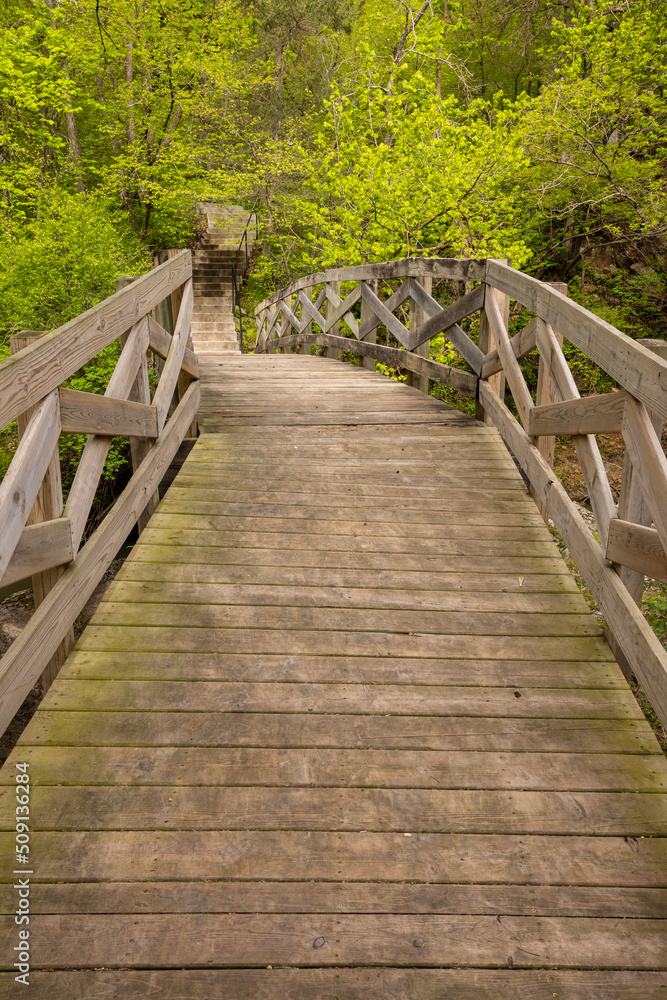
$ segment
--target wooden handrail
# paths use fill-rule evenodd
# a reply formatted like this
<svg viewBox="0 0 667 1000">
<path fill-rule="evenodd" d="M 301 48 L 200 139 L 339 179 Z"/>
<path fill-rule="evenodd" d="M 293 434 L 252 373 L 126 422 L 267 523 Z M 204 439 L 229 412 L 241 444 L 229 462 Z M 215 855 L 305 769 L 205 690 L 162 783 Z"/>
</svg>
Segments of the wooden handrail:
<svg viewBox="0 0 667 1000">
<path fill-rule="evenodd" d="M 83 315 L 49 334 L 20 335 L 12 339 L 13 355 L 0 364 L 0 427 L 18 417 L 20 442 L 0 487 L 0 586 L 32 575 L 36 612 L 0 663 L 0 731 L 6 726 L 41 673 L 44 688 L 50 683 L 65 655 L 72 624 L 132 527 L 154 506 L 158 482 L 196 418 L 199 396 L 197 357 L 188 348 L 193 301 L 191 253 L 183 250 L 154 270 L 137 279 Z M 130 436 L 134 473 L 123 494 L 79 553 L 79 549 L 113 436 Z M 75 391 L 60 384 L 118 338 L 123 347 L 104 395 Z M 57 446 L 60 432 L 88 434 L 64 511 Z M 173 337 L 148 314 L 170 296 L 184 288 Z M 167 358 L 152 402 L 149 393 L 145 352 L 151 348 Z M 181 400 L 173 416 L 169 416 L 173 395 Z M 49 496 L 48 505 L 39 500 L 40 490 Z"/>
<path fill-rule="evenodd" d="M 63 326 L 45 335 L 32 345 L 0 363 L 0 428 L 5 426 L 58 387 L 102 350 L 128 330 L 193 275 L 190 251 L 185 250 L 164 264 L 144 275 L 128 286 Z"/>
<path fill-rule="evenodd" d="M 660 717 L 667 721 L 667 655 L 638 609 L 646 576 L 667 580 L 667 462 L 659 439 L 663 421 L 667 419 L 667 345 L 661 341 L 635 341 L 567 297 L 565 285 L 555 287 L 512 269 L 506 262 L 495 260 L 411 259 L 328 270 L 307 276 L 268 297 L 256 308 L 257 352 L 326 346 L 329 355 L 345 352 L 403 369 L 420 377 L 427 392 L 429 378 L 477 398 L 477 416 L 495 425 L 529 480 L 532 493 L 546 520 L 553 520 L 605 618 L 609 640 L 624 671 L 636 675 Z M 553 473 L 555 435 L 571 435 L 580 461 L 596 522 L 597 539 Z M 612 377 L 623 391 L 582 399 L 562 349 L 563 336 Z M 626 448 L 620 504 L 614 502 L 595 434 L 621 431 Z M 432 361 L 414 352 L 435 335 L 443 335 L 467 362 L 470 372 Z M 466 294 L 444 308 L 417 281 L 431 277 L 465 282 Z M 510 339 L 508 328 L 510 298 L 535 314 L 525 328 Z M 538 392 L 534 401 L 519 362 L 536 348 L 539 353 Z M 479 310 L 480 336 L 478 345 L 458 324 Z M 375 343 L 381 326 L 399 342 L 397 347 Z M 516 419 L 505 403 L 505 382 L 520 417 Z M 409 326 L 395 312 L 409 304 L 411 317 Z M 379 280 L 392 291 L 382 300 L 376 287 Z M 341 337 L 340 322 L 345 322 L 350 334 Z M 412 316 L 422 315 L 421 325 L 415 325 Z"/>
</svg>

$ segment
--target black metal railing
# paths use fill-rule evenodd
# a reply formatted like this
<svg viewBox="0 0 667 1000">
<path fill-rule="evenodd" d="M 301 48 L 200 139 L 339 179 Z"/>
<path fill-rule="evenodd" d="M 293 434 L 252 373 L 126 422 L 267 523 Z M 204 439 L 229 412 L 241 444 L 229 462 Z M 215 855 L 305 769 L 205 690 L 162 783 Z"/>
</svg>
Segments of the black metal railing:
<svg viewBox="0 0 667 1000">
<path fill-rule="evenodd" d="M 241 353 L 243 350 L 243 317 L 251 319 L 251 315 L 247 313 L 244 314 L 240 299 L 239 288 L 237 284 L 237 267 L 239 255 L 244 248 L 245 262 L 244 274 L 247 269 L 249 261 L 248 238 L 248 231 L 253 215 L 255 222 L 255 240 L 258 236 L 258 221 L 256 211 L 258 203 L 257 200 L 247 219 L 237 250 L 232 267 L 232 311 L 235 319 L 237 305 L 239 312 L 239 340 Z"/>
</svg>

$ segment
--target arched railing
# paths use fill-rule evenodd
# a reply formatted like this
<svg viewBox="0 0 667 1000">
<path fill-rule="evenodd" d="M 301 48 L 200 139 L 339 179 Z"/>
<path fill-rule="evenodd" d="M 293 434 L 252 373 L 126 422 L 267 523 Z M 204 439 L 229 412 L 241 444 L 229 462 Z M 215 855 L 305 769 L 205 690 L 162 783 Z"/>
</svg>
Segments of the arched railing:
<svg viewBox="0 0 667 1000">
<path fill-rule="evenodd" d="M 635 674 L 662 720 L 667 720 L 667 654 L 639 610 L 645 575 L 667 583 L 667 462 L 661 443 L 662 424 L 667 418 L 667 361 L 568 298 L 562 285 L 550 285 L 515 270 L 502 260 L 409 259 L 326 271 L 304 277 L 266 299 L 256 308 L 257 334 L 256 352 L 298 349 L 310 355 L 312 345 L 323 346 L 330 357 L 345 352 L 360 356 L 364 365 L 375 370 L 376 361 L 411 372 L 411 383 L 428 391 L 429 379 L 476 398 L 477 416 L 495 425 L 530 482 L 531 490 L 546 520 L 552 518 L 606 620 L 609 640 L 624 670 Z M 579 457 L 595 519 L 595 535 L 553 472 L 555 436 L 571 435 Z M 562 348 L 564 337 L 615 380 L 620 390 L 581 398 Z M 614 500 L 595 434 L 621 433 L 626 449 L 619 503 Z M 428 358 L 430 342 L 435 336 L 443 336 L 466 362 L 467 371 Z M 465 293 L 444 306 L 432 296 L 433 279 L 464 283 Z M 537 390 L 533 399 L 519 362 L 536 349 L 540 353 Z M 511 299 L 534 315 L 527 325 L 512 338 L 508 331 Z M 478 343 L 459 325 L 479 312 Z M 506 388 L 513 399 L 518 419 L 505 402 Z M 385 342 L 377 343 L 380 328 Z"/>
</svg>

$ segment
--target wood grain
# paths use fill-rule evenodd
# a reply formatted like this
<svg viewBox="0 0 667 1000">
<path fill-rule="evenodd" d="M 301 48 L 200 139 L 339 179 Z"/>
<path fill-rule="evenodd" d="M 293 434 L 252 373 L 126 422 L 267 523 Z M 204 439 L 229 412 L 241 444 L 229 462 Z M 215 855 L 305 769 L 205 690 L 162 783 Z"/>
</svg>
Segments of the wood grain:
<svg viewBox="0 0 667 1000">
<path fill-rule="evenodd" d="M 618 563 L 653 579 L 667 582 L 667 557 L 658 532 L 652 528 L 615 518 L 611 520 L 606 556 L 611 562 Z"/>
<path fill-rule="evenodd" d="M 158 434 L 156 409 L 152 406 L 140 403 L 60 387 L 59 391 L 62 432 L 67 433 L 134 436 L 155 438 Z"/>
<path fill-rule="evenodd" d="M 36 498 L 44 476 L 51 461 L 60 431 L 60 418 L 58 394 L 53 392 L 45 398 L 32 415 L 0 486 L 0 574 L 4 576 Z"/>
<path fill-rule="evenodd" d="M 68 563 L 73 557 L 72 540 L 69 520 L 65 516 L 56 519 L 26 526 L 23 530 L 8 566 L 0 580 L 3 586 L 11 584 L 48 569 Z"/>
<path fill-rule="evenodd" d="M 36 996 L 90 1000 L 106 995 L 270 1000 L 369 997 L 547 997 L 652 999 L 663 990 L 667 859 L 667 763 L 495 430 L 369 370 L 304 353 L 203 358 L 201 384 L 191 386 L 162 437 L 178 422 L 189 426 L 201 387 L 201 435 L 0 775 L 0 849 L 15 847 L 15 762 L 30 764 L 32 845 L 39 872 L 32 884 L 32 989 Z M 121 510 L 112 512 L 103 551 L 113 551 L 162 469 L 160 437 L 140 468 L 155 466 Z M 298 324 L 318 323 L 304 302 L 307 285 L 281 293 Z M 15 908 L 14 875 L 0 882 L 0 909 L 10 932 Z M 506 413 L 490 395 L 482 405 L 501 423 Z M 4 936 L 3 969 L 13 962 L 12 931 Z M 61 593 L 70 614 L 84 591 Z M 375 281 L 377 265 L 365 266 L 357 280 Z M 92 580 L 100 551 L 91 553 L 85 579 Z M 519 460 L 526 462 L 521 439 L 510 441 Z M 44 631 L 34 657 L 52 640 Z"/>
</svg>

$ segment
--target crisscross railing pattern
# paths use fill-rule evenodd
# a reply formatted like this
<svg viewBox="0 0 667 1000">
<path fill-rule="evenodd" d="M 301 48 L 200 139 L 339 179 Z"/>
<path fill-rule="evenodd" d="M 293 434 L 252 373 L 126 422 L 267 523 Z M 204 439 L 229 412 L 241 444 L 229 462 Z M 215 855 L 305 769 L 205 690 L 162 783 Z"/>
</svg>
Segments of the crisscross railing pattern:
<svg viewBox="0 0 667 1000">
<path fill-rule="evenodd" d="M 32 576 L 37 611 L 0 662 L 0 731 L 5 728 L 40 675 L 48 686 L 66 654 L 73 623 L 136 521 L 147 518 L 157 503 L 157 486 L 196 417 L 200 397 L 197 359 L 191 349 L 190 326 L 193 304 L 191 256 L 185 250 L 92 309 L 51 333 L 16 336 L 11 344 L 15 354 L 0 364 L 0 427 L 18 419 L 20 442 L 0 487 L 0 586 Z M 118 500 L 83 546 L 84 532 L 112 440 L 115 435 L 130 436 L 134 473 Z M 104 395 L 71 390 L 61 384 L 117 338 L 123 347 Z M 67 500 L 63 506 L 58 446 L 59 434 L 70 432 L 88 435 Z M 172 336 L 150 312 L 180 287 L 183 293 Z M 165 361 L 152 400 L 150 396 L 146 351 L 150 350 Z M 176 392 L 180 397 L 174 412 L 171 405 Z"/>
<path fill-rule="evenodd" d="M 256 309 L 258 351 L 290 350 L 294 346 L 309 354 L 313 345 L 323 346 L 331 357 L 343 351 L 359 355 L 364 365 L 375 370 L 376 360 L 412 372 L 412 383 L 427 391 L 430 379 L 477 398 L 477 416 L 495 425 L 530 482 L 531 490 L 545 518 L 554 522 L 605 618 L 610 642 L 624 670 L 635 674 L 660 717 L 667 721 L 667 654 L 638 608 L 646 576 L 667 582 L 667 462 L 661 443 L 661 428 L 667 417 L 667 361 L 567 298 L 565 286 L 547 284 L 517 271 L 501 260 L 412 259 L 319 272 L 298 280 L 262 302 Z M 595 518 L 596 538 L 552 470 L 557 435 L 570 435 L 575 443 Z M 563 336 L 613 378 L 619 390 L 581 398 L 562 348 Z M 619 503 L 615 503 L 595 434 L 621 432 L 626 447 Z M 442 334 L 466 362 L 470 372 L 428 359 L 429 341 Z M 432 295 L 433 278 L 465 282 L 466 294 L 444 307 Z M 519 362 L 536 349 L 539 353 L 538 381 L 534 400 Z M 508 331 L 511 299 L 534 315 L 528 324 L 512 338 Z M 459 324 L 479 311 L 478 344 Z M 382 301 L 378 294 L 378 282 L 386 289 L 400 282 Z M 513 398 L 518 420 L 506 403 L 506 390 Z M 383 327 L 386 344 L 377 343 L 377 330 Z M 393 336 L 400 346 L 389 345 Z"/>
</svg>

